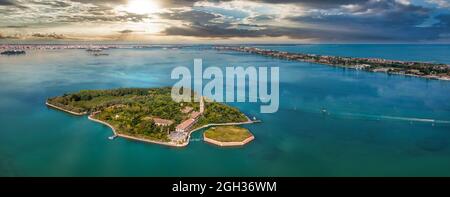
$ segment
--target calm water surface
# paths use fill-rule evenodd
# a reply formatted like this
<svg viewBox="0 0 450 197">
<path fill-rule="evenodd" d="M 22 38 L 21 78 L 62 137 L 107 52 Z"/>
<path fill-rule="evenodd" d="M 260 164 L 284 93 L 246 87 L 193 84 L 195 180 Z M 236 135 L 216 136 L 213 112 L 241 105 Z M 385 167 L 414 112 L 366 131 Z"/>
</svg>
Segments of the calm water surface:
<svg viewBox="0 0 450 197">
<path fill-rule="evenodd" d="M 450 176 L 450 82 L 341 69 L 322 65 L 287 61 L 233 52 L 219 52 L 201 47 L 189 47 L 177 50 L 149 49 L 122 49 L 108 50 L 109 56 L 93 57 L 83 50 L 31 51 L 25 56 L 0 56 L 0 176 Z M 254 133 L 256 140 L 242 148 L 221 148 L 199 141 L 202 132 L 193 133 L 194 141 L 185 148 L 173 148 L 131 141 L 125 139 L 107 140 L 111 133 L 109 128 L 93 122 L 84 117 L 78 117 L 47 108 L 44 103 L 46 98 L 84 89 L 99 89 L 125 87 L 156 87 L 173 85 L 176 81 L 170 79 L 170 71 L 177 66 L 192 66 L 194 58 L 203 58 L 203 66 L 280 66 L 280 110 L 273 114 L 259 114 L 259 103 L 230 103 L 248 114 L 262 119 L 264 123 L 245 126 Z M 272 45 L 263 47 L 281 50 L 322 54 L 370 57 L 450 63 L 450 45 Z M 322 108 L 326 108 L 329 114 L 320 113 Z"/>
</svg>

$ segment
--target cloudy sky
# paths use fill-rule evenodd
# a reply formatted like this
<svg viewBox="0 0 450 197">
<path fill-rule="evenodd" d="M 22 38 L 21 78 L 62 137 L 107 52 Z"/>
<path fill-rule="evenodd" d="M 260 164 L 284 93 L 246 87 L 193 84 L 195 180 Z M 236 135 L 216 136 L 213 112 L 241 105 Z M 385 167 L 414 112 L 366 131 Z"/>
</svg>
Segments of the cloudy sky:
<svg viewBox="0 0 450 197">
<path fill-rule="evenodd" d="M 450 0 L 222 0 L 58 0 L 54 1 L 42 0 L 0 0 L 0 41 L 5 42 L 58 41 L 92 41 L 166 43 L 408 43 L 412 42 L 431 43 L 450 43 Z"/>
</svg>

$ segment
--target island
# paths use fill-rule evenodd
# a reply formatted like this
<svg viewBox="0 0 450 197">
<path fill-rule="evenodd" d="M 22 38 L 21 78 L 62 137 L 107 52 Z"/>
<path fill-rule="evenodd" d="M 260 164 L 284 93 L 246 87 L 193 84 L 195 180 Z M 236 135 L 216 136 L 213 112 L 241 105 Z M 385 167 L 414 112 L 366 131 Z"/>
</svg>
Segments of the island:
<svg viewBox="0 0 450 197">
<path fill-rule="evenodd" d="M 170 146 L 181 147 L 188 145 L 190 138 L 190 134 L 195 131 L 212 126 L 223 126 L 247 124 L 258 122 L 250 120 L 247 116 L 234 107 L 207 99 L 202 96 L 199 102 L 182 102 L 176 102 L 171 99 L 171 87 L 163 88 L 123 88 L 107 90 L 84 90 L 77 92 L 49 98 L 45 101 L 47 106 L 75 115 L 80 116 L 87 115 L 90 120 L 103 124 L 111 128 L 114 134 L 110 139 L 120 137 Z M 197 96 L 192 90 L 192 97 Z M 181 89 L 181 91 L 190 91 Z"/>
<path fill-rule="evenodd" d="M 23 55 L 27 53 L 23 50 L 7 50 L 0 53 L 2 55 Z"/>
<path fill-rule="evenodd" d="M 205 141 L 215 145 L 222 146 L 242 146 L 248 143 L 253 140 L 254 140 L 254 136 L 252 135 L 248 129 L 236 126 L 218 126 L 216 127 L 211 127 L 203 133 L 203 136 Z"/>
<path fill-rule="evenodd" d="M 253 47 L 239 46 L 215 46 L 215 50 L 225 50 L 242 52 L 289 60 L 315 63 L 328 65 L 373 72 L 382 72 L 390 74 L 397 74 L 431 79 L 446 80 L 450 80 L 450 65 L 439 63 L 408 61 L 390 60 L 378 58 L 360 58 L 350 57 L 334 56 L 299 53 L 294 53 Z"/>
</svg>

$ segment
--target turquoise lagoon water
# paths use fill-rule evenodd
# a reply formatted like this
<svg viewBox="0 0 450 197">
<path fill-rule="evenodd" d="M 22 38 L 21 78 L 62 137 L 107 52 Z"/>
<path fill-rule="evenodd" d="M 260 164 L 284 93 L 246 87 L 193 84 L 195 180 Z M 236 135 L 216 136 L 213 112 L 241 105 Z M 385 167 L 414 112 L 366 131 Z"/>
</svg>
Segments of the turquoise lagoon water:
<svg viewBox="0 0 450 197">
<path fill-rule="evenodd" d="M 315 64 L 287 61 L 233 52 L 220 52 L 197 46 L 177 50 L 149 49 L 122 49 L 108 50 L 109 56 L 93 57 L 83 50 L 30 51 L 24 56 L 0 56 L 0 176 L 450 176 L 450 82 L 343 69 Z M 245 126 L 256 135 L 256 140 L 241 148 L 220 148 L 200 141 L 202 132 L 194 133 L 192 142 L 186 148 L 173 148 L 121 139 L 107 140 L 111 133 L 109 128 L 93 122 L 84 117 L 78 117 L 48 108 L 44 105 L 45 98 L 83 89 L 97 89 L 127 87 L 156 87 L 173 85 L 176 81 L 170 79 L 170 71 L 177 66 L 192 66 L 194 58 L 203 58 L 203 66 L 280 66 L 280 107 L 278 112 L 273 114 L 260 114 L 258 103 L 230 103 L 249 115 L 258 117 L 264 123 Z M 377 57 L 450 63 L 449 45 L 272 45 L 263 47 L 291 51 L 336 55 Z M 322 114 L 321 108 L 326 108 L 329 114 Z"/>
</svg>

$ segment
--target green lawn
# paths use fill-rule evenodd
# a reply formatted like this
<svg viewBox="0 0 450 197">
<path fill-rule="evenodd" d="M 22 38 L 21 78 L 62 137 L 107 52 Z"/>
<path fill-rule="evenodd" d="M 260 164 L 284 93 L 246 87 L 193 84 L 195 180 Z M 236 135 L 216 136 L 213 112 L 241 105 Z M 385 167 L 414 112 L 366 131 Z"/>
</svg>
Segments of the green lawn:
<svg viewBox="0 0 450 197">
<path fill-rule="evenodd" d="M 212 127 L 205 131 L 204 135 L 208 138 L 222 142 L 240 142 L 246 139 L 251 136 L 252 136 L 248 129 L 236 126 L 214 126 L 216 127 Z"/>
</svg>

